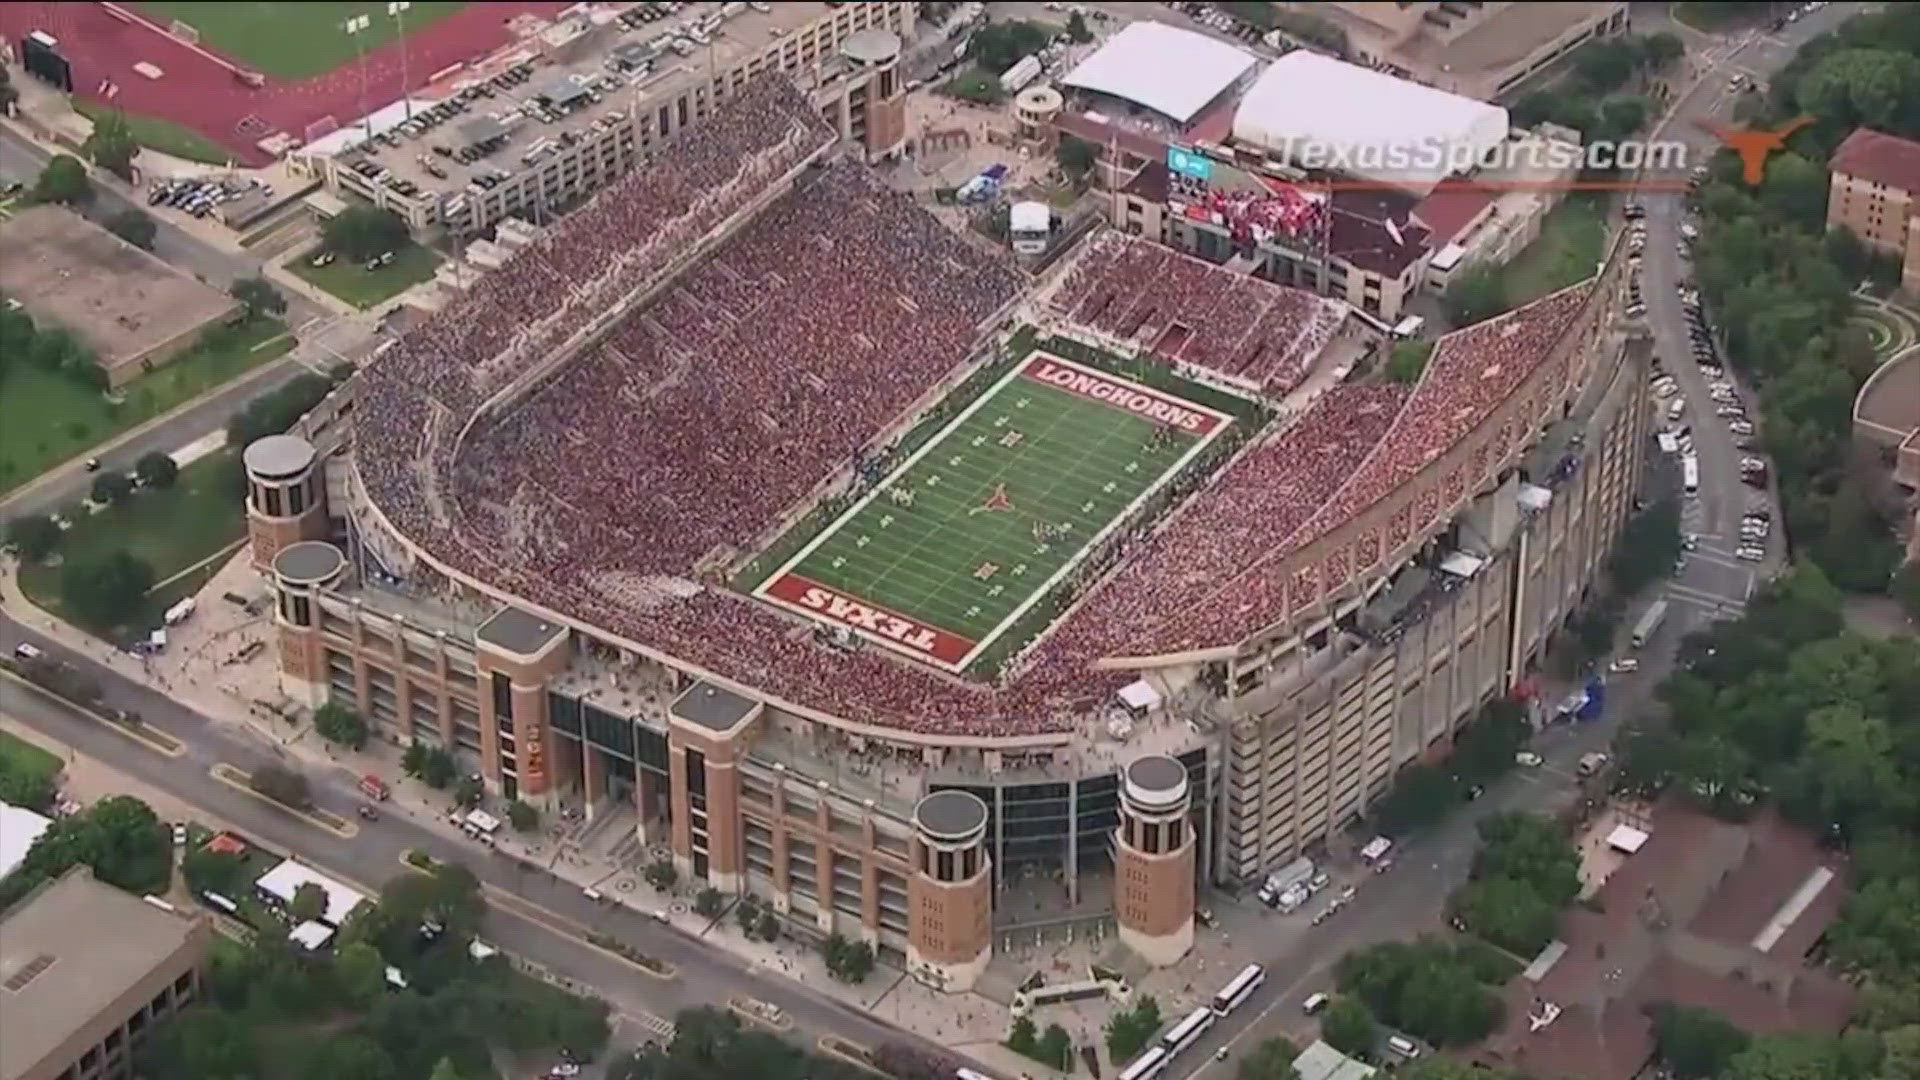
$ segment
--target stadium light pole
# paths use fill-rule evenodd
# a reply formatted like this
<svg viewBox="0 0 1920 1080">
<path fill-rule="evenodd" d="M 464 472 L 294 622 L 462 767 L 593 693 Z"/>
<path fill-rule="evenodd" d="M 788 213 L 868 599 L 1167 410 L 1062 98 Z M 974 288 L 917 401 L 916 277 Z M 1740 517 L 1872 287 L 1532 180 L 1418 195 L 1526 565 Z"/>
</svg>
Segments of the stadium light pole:
<svg viewBox="0 0 1920 1080">
<path fill-rule="evenodd" d="M 396 28 L 396 39 L 399 45 L 402 74 L 401 94 L 406 119 L 411 121 L 410 85 L 408 77 L 407 46 L 405 36 L 403 15 L 411 7 L 411 0 L 389 0 L 387 7 L 388 15 L 393 18 Z"/>
<path fill-rule="evenodd" d="M 361 77 L 360 106 L 368 139 L 373 136 L 370 112 L 367 107 L 367 73 L 365 64 L 364 47 L 361 35 L 370 28 L 371 16 L 363 14 L 350 17 L 344 24 L 344 31 L 354 39 Z"/>
</svg>

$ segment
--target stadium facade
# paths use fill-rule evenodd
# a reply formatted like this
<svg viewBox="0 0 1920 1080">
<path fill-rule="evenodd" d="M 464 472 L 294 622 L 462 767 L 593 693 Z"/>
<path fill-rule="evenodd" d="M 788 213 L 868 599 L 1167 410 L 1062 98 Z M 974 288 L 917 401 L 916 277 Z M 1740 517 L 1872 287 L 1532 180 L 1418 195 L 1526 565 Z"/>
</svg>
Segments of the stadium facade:
<svg viewBox="0 0 1920 1080">
<path fill-rule="evenodd" d="M 1256 877 L 1336 835 L 1409 763 L 1440 753 L 1479 705 L 1524 683 L 1594 577 L 1631 510 L 1648 426 L 1645 334 L 1615 322 L 1624 258 L 1616 253 L 1595 278 L 1442 340 L 1414 388 L 1367 383 L 1328 359 L 1370 333 L 1331 303 L 1108 232 L 1086 243 L 1042 283 L 1023 282 L 831 151 L 835 138 L 796 91 L 763 84 L 741 93 L 720 117 L 561 223 L 473 294 L 421 326 L 308 416 L 293 433 L 248 448 L 252 556 L 274 584 L 283 688 L 310 706 L 338 699 L 362 711 L 382 739 L 442 746 L 474 764 L 496 796 L 583 807 L 635 859 L 670 857 L 689 879 L 766 896 L 794 930 L 863 938 L 936 985 L 971 986 L 1014 918 L 998 900 L 1013 883 L 1044 874 L 1065 889 L 1064 917 L 1112 920 L 1122 941 L 1153 964 L 1174 963 L 1191 945 L 1199 889 Z M 1049 627 L 991 678 L 959 677 L 749 597 L 737 575 L 811 514 L 872 484 L 862 463 L 881 458 L 977 379 L 1041 348 L 1203 385 L 1250 402 L 1235 450 L 1095 554 Z M 621 247 L 595 230 L 635 219 L 668 241 Z"/>
</svg>

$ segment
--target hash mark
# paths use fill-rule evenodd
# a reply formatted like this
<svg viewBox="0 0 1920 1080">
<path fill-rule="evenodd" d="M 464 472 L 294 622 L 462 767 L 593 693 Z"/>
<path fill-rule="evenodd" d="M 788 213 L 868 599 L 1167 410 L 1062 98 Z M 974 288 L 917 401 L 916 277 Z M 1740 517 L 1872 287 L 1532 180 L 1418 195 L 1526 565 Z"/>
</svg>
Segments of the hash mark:
<svg viewBox="0 0 1920 1080">
<path fill-rule="evenodd" d="M 963 459 L 961 455 L 956 454 L 949 459 L 950 466 L 956 467 L 960 465 Z"/>
<path fill-rule="evenodd" d="M 1004 591 L 1004 587 L 1001 585 L 995 585 L 988 590 L 988 597 L 997 597 Z"/>
<path fill-rule="evenodd" d="M 1008 422 L 1008 417 L 1004 416 L 999 416 L 994 422 L 993 427 L 1004 427 Z"/>
<path fill-rule="evenodd" d="M 1012 569 L 1012 573 L 1016 576 L 1024 575 L 1028 568 L 1026 563 L 1019 563 Z"/>
<path fill-rule="evenodd" d="M 930 474 L 925 482 L 926 487 L 936 486 L 940 479 L 940 474 Z"/>
<path fill-rule="evenodd" d="M 1030 402 L 1030 399 L 1026 397 L 1022 397 L 1016 400 L 1015 405 L 1016 408 L 1024 408 L 1028 406 Z"/>
<path fill-rule="evenodd" d="M 976 617 L 980 614 L 982 609 L 977 605 L 974 605 L 969 608 L 966 613 L 966 617 Z"/>
<path fill-rule="evenodd" d="M 1124 471 L 1129 474 L 1137 473 L 1140 464 L 1137 461 L 1133 461 L 1126 464 Z"/>
<path fill-rule="evenodd" d="M 1116 490 L 1117 486 L 1116 482 L 1108 481 L 1102 489 L 1104 493 L 1111 494 Z"/>
<path fill-rule="evenodd" d="M 862 535 L 856 539 L 856 547 L 863 548 L 870 543 L 870 536 Z"/>
<path fill-rule="evenodd" d="M 892 515 L 888 514 L 883 516 L 879 521 L 879 525 L 883 528 L 888 527 L 893 523 L 895 519 Z"/>
<path fill-rule="evenodd" d="M 1090 500 L 1087 502 L 1080 508 L 1083 513 L 1092 513 L 1096 504 Z"/>
<path fill-rule="evenodd" d="M 982 435 L 977 435 L 971 440 L 970 445 L 975 448 L 982 447 L 986 441 L 986 437 L 983 433 Z"/>
<path fill-rule="evenodd" d="M 843 567 L 846 561 L 845 557 L 841 556 L 836 556 L 830 564 L 835 570 Z"/>
</svg>

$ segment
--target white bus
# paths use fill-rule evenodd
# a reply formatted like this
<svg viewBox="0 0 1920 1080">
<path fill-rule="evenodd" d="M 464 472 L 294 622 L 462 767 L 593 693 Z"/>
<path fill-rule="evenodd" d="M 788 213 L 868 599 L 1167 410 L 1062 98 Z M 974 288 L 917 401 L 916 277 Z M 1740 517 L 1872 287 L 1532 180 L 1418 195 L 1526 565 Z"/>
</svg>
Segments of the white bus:
<svg viewBox="0 0 1920 1080">
<path fill-rule="evenodd" d="M 1699 488 L 1699 463 L 1696 455 L 1687 455 L 1682 458 L 1683 484 L 1685 493 L 1689 496 L 1697 495 Z"/>
<path fill-rule="evenodd" d="M 1218 1016 L 1224 1017 L 1249 997 L 1264 982 L 1265 976 L 1264 968 L 1258 964 L 1249 964 L 1221 991 L 1213 998 L 1212 1011 Z"/>
<path fill-rule="evenodd" d="M 1178 1054 L 1198 1040 L 1215 1022 L 1216 1017 L 1211 1007 L 1201 1006 L 1190 1013 L 1171 1030 L 1162 1037 L 1161 1044 L 1170 1057 Z"/>
<path fill-rule="evenodd" d="M 1153 1080 L 1161 1075 L 1166 1069 L 1172 1057 L 1163 1047 L 1151 1047 L 1119 1074 L 1118 1080 Z"/>
</svg>

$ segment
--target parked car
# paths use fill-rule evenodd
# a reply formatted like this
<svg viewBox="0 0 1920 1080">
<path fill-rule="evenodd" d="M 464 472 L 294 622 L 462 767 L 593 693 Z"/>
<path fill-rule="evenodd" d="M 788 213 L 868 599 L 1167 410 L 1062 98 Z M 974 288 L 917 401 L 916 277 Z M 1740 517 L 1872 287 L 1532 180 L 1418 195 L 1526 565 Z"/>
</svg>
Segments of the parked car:
<svg viewBox="0 0 1920 1080">
<path fill-rule="evenodd" d="M 1640 661 L 1632 656 L 1613 660 L 1608 669 L 1612 673 L 1632 673 L 1639 670 Z"/>
<path fill-rule="evenodd" d="M 1542 764 L 1543 760 L 1539 754 L 1529 751 L 1519 751 L 1515 756 L 1516 764 L 1523 767 L 1538 767 Z"/>
<path fill-rule="evenodd" d="M 1764 548 L 1754 545 L 1743 545 L 1735 550 L 1735 556 L 1744 561 L 1757 562 L 1764 561 L 1766 554 Z"/>
</svg>

